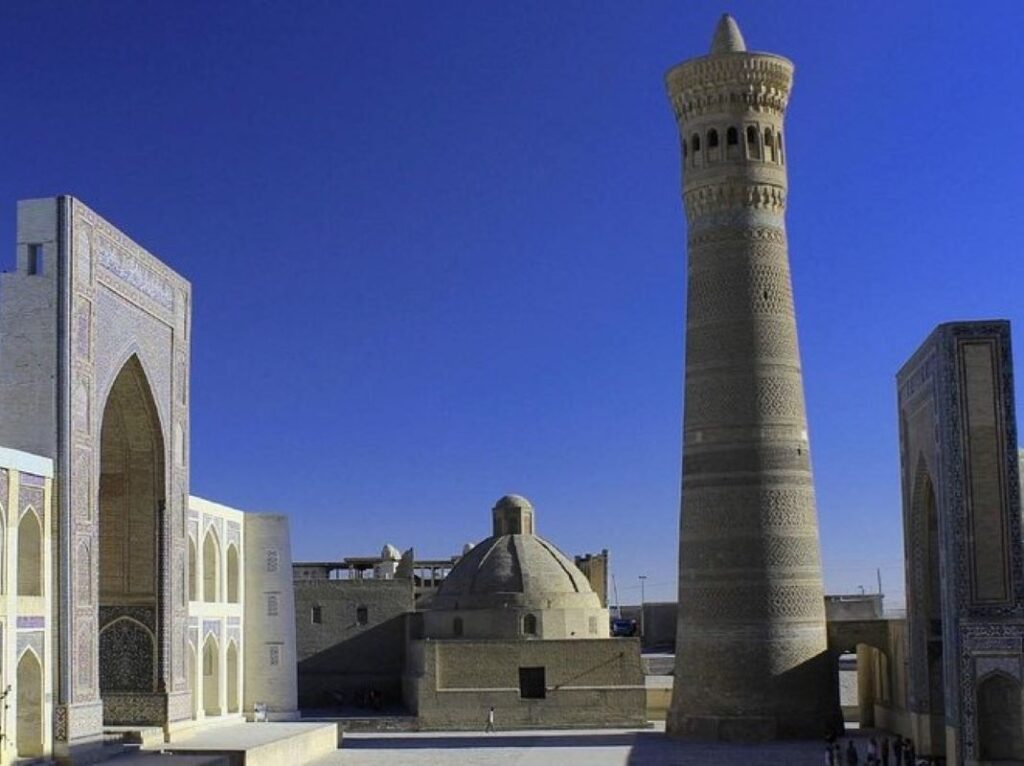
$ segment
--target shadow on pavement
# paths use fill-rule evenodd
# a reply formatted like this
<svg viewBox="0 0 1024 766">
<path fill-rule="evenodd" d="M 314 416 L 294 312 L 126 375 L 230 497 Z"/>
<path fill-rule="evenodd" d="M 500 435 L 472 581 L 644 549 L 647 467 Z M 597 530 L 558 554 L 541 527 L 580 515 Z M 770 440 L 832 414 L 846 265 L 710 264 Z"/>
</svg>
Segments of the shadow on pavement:
<svg viewBox="0 0 1024 766">
<path fill-rule="evenodd" d="M 496 748 L 531 748 L 535 747 L 552 748 L 623 747 L 633 743 L 638 734 L 630 732 L 601 734 L 602 733 L 538 735 L 525 733 L 499 733 L 463 736 L 376 737 L 372 736 L 346 737 L 343 741 L 343 749 L 401 750 L 420 749 L 473 749 Z"/>
</svg>

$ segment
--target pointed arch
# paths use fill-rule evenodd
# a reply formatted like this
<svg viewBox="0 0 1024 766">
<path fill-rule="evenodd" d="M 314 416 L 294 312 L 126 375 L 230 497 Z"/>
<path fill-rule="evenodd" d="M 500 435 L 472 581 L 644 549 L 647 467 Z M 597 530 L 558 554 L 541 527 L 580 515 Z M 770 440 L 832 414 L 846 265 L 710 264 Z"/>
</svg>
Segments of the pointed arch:
<svg viewBox="0 0 1024 766">
<path fill-rule="evenodd" d="M 227 645 L 226 660 L 227 713 L 240 713 L 239 698 L 239 652 L 237 644 L 234 640 L 229 640 Z"/>
<path fill-rule="evenodd" d="M 204 536 L 203 547 L 203 602 L 215 602 L 219 600 L 220 582 L 220 546 L 215 528 L 211 525 L 207 529 Z"/>
<path fill-rule="evenodd" d="M 105 625 L 100 631 L 99 646 L 101 659 L 100 670 L 100 693 L 111 692 L 154 691 L 156 684 L 156 637 L 150 628 L 131 616 L 120 616 Z"/>
<path fill-rule="evenodd" d="M 199 696 L 199 687 L 197 683 L 198 674 L 196 649 L 192 642 L 188 641 L 187 651 L 188 655 L 188 688 L 191 694 L 191 710 L 193 720 L 198 719 L 200 699 Z"/>
<path fill-rule="evenodd" d="M 197 583 L 198 577 L 198 556 L 196 540 L 190 533 L 188 539 L 188 600 L 195 601 L 199 600 L 198 587 Z"/>
<path fill-rule="evenodd" d="M 30 506 L 23 513 L 18 525 L 17 568 L 18 596 L 41 596 L 43 592 L 43 546 L 42 523 L 34 508 Z"/>
<path fill-rule="evenodd" d="M 212 634 L 208 634 L 203 641 L 202 662 L 203 709 L 206 716 L 221 716 L 220 693 L 220 669 L 219 644 L 217 638 Z"/>
<path fill-rule="evenodd" d="M 746 132 L 747 158 L 761 159 L 761 151 L 758 128 L 754 125 L 747 125 Z"/>
<path fill-rule="evenodd" d="M 99 537 L 98 557 L 99 607 L 107 624 L 101 626 L 99 645 L 100 693 L 151 692 L 155 690 L 161 627 L 159 619 L 147 625 L 131 617 L 143 611 L 158 615 L 162 582 L 160 573 L 173 571 L 169 562 L 164 562 L 160 533 L 167 497 L 167 459 L 165 433 L 154 389 L 137 349 L 128 354 L 104 394 L 100 424 Z M 109 719 L 110 725 L 122 722 Z"/>
<path fill-rule="evenodd" d="M 227 601 L 230 603 L 240 603 L 240 559 L 237 545 L 233 542 L 228 544 L 226 561 L 227 569 Z"/>
<path fill-rule="evenodd" d="M 1022 688 L 1020 682 L 1005 672 L 995 671 L 981 678 L 977 688 L 977 720 L 979 753 L 981 762 L 1004 761 L 1018 762 L 1024 759 L 1024 718 L 1022 714 Z"/>
<path fill-rule="evenodd" d="M 44 754 L 43 739 L 43 681 L 42 662 L 34 650 L 28 646 L 18 659 L 16 674 L 17 714 L 16 727 L 16 739 L 17 753 L 19 757 L 40 757 Z"/>
</svg>

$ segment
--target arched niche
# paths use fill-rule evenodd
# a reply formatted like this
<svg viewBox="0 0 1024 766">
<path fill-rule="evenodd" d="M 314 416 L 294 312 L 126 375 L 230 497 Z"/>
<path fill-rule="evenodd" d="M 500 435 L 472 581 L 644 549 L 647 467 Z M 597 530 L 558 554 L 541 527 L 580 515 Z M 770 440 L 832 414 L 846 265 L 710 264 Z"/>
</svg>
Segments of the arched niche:
<svg viewBox="0 0 1024 766">
<path fill-rule="evenodd" d="M 39 658 L 31 648 L 27 648 L 19 658 L 16 674 L 16 698 L 17 704 L 16 737 L 17 755 L 22 758 L 40 757 L 44 754 L 43 739 L 43 683 L 42 664 Z"/>
<path fill-rule="evenodd" d="M 30 508 L 24 512 L 18 525 L 17 570 L 18 596 L 41 596 L 43 592 L 43 566 L 42 527 L 40 519 L 34 509 Z"/>
<path fill-rule="evenodd" d="M 195 539 L 190 535 L 188 539 L 188 600 L 195 601 L 199 600 L 197 571 L 198 569 L 198 554 Z"/>
<path fill-rule="evenodd" d="M 228 641 L 226 656 L 227 713 L 238 713 L 240 709 L 239 702 L 239 653 L 235 641 Z"/>
<path fill-rule="evenodd" d="M 220 569 L 220 547 L 214 530 L 212 526 L 206 530 L 203 545 L 203 602 L 215 602 L 219 600 Z"/>
<path fill-rule="evenodd" d="M 977 686 L 977 709 L 978 743 L 980 759 L 984 762 L 1019 762 L 1024 760 L 1024 719 L 1022 715 L 1022 687 L 1018 680 L 1002 672 L 995 672 L 985 677 Z"/>
<path fill-rule="evenodd" d="M 159 602 L 161 562 L 160 528 L 166 499 L 165 454 L 163 432 L 149 380 L 138 357 L 133 355 L 125 363 L 111 385 L 103 410 L 100 441 L 99 524 L 99 602 L 102 621 L 99 652 L 101 692 L 155 692 L 160 627 Z"/>
<path fill-rule="evenodd" d="M 228 545 L 227 552 L 227 601 L 231 603 L 240 603 L 240 559 L 237 546 L 233 543 Z"/>
<path fill-rule="evenodd" d="M 203 695 L 203 708 L 206 716 L 221 716 L 220 695 L 220 668 L 219 645 L 216 639 L 212 634 L 207 634 L 203 644 L 203 677 L 202 681 Z"/>
<path fill-rule="evenodd" d="M 155 662 L 156 648 L 155 637 L 148 627 L 130 617 L 119 617 L 105 626 L 100 634 L 100 693 L 152 692 L 155 688 Z"/>
</svg>

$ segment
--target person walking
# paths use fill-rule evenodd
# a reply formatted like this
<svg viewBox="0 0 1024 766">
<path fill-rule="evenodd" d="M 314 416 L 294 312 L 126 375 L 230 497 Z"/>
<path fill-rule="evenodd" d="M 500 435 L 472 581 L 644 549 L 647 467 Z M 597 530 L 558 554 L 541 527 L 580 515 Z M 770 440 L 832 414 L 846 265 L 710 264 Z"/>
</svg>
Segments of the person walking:
<svg viewBox="0 0 1024 766">
<path fill-rule="evenodd" d="M 495 722 L 495 709 L 492 705 L 488 711 L 486 724 L 485 728 L 485 732 L 493 733 L 495 730 L 494 724 Z"/>
<path fill-rule="evenodd" d="M 916 754 L 916 749 L 913 740 L 908 738 L 905 742 L 905 753 L 904 762 L 905 766 L 916 766 L 917 761 Z"/>
<path fill-rule="evenodd" d="M 859 754 L 852 739 L 848 743 L 846 751 L 846 760 L 847 766 L 858 766 L 859 762 Z"/>
<path fill-rule="evenodd" d="M 882 766 L 889 766 L 890 754 L 890 740 L 888 736 L 882 738 L 881 743 L 881 760 Z"/>
<path fill-rule="evenodd" d="M 868 747 L 867 758 L 866 763 L 872 766 L 877 766 L 879 749 L 878 748 L 877 738 L 873 737 L 869 740 Z"/>
<path fill-rule="evenodd" d="M 893 754 L 895 766 L 903 766 L 904 746 L 902 735 L 897 735 L 893 747 Z"/>
<path fill-rule="evenodd" d="M 825 755 L 824 762 L 825 766 L 841 766 L 841 764 L 836 764 L 833 746 L 829 743 L 826 743 L 825 750 Z"/>
</svg>

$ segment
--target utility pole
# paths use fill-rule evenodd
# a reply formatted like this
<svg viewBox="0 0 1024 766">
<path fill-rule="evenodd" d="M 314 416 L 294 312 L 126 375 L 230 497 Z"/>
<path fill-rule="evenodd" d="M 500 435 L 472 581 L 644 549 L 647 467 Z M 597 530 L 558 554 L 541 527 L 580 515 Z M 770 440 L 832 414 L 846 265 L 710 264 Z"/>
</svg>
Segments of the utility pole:
<svg viewBox="0 0 1024 766">
<path fill-rule="evenodd" d="M 641 591 L 640 610 L 639 630 L 641 641 L 641 648 L 642 650 L 644 635 L 645 635 L 644 628 L 645 620 L 644 622 L 645 585 L 645 581 L 648 577 L 645 575 L 639 575 L 638 578 L 640 582 Z"/>
</svg>

